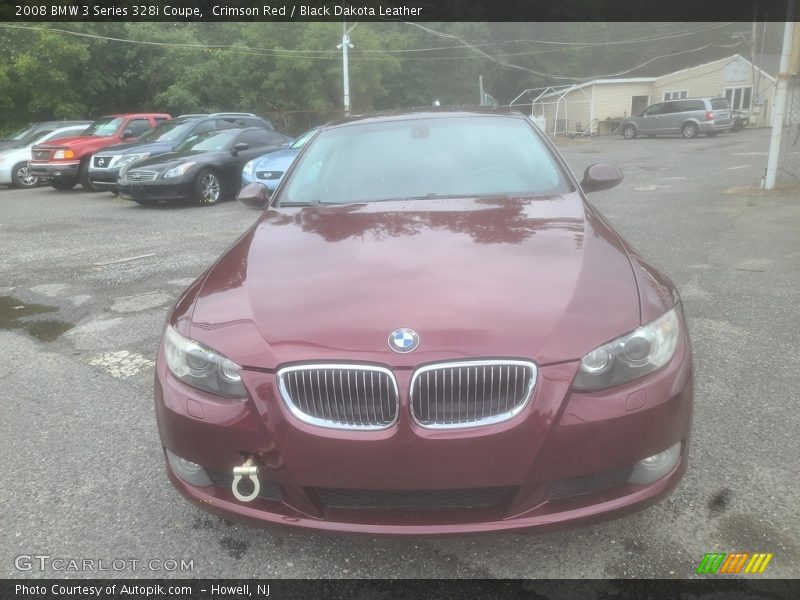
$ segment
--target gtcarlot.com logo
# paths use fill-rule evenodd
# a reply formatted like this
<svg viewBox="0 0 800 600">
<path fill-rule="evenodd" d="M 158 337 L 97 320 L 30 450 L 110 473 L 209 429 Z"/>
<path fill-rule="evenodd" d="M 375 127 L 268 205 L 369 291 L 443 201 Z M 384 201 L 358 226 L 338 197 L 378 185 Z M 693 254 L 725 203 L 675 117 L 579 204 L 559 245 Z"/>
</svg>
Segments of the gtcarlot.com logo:
<svg viewBox="0 0 800 600">
<path fill-rule="evenodd" d="M 20 555 L 15 558 L 14 564 L 16 569 L 20 571 L 90 572 L 106 572 L 141 571 L 161 572 L 190 571 L 194 570 L 193 560 L 168 558 L 164 559 L 150 559 L 122 558 L 111 559 L 105 558 L 74 558 L 56 557 L 40 554 Z"/>
<path fill-rule="evenodd" d="M 699 565 L 696 570 L 696 574 L 718 574 L 763 573 L 773 557 L 773 553 L 707 553 Z"/>
</svg>

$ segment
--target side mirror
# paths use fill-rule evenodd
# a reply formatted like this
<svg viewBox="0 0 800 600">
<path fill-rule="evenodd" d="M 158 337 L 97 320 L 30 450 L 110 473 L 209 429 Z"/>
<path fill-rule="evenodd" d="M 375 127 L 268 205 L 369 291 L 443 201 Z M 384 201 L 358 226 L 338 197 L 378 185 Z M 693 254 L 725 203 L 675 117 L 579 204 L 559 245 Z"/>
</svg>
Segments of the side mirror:
<svg viewBox="0 0 800 600">
<path fill-rule="evenodd" d="M 624 178 L 623 173 L 615 166 L 607 164 L 595 164 L 586 168 L 583 178 L 580 185 L 584 192 L 587 193 L 609 189 L 619 184 Z"/>
<path fill-rule="evenodd" d="M 242 142 L 238 142 L 240 143 L 235 144 L 233 148 L 233 154 L 236 155 L 240 152 L 244 151 L 249 149 L 249 144 Z"/>
<path fill-rule="evenodd" d="M 271 194 L 270 190 L 263 184 L 258 182 L 254 182 L 243 187 L 237 195 L 237 200 L 250 208 L 265 209 L 269 202 Z"/>
<path fill-rule="evenodd" d="M 125 129 L 122 134 L 122 138 L 125 139 L 132 138 L 136 137 L 133 132 L 133 131 L 129 129 Z"/>
</svg>

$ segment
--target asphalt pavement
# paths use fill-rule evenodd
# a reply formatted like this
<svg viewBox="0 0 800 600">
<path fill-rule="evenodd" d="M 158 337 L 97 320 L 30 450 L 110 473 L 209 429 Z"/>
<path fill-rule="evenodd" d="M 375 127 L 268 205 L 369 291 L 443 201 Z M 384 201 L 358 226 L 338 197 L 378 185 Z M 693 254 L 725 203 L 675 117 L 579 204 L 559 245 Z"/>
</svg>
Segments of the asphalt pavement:
<svg viewBox="0 0 800 600">
<path fill-rule="evenodd" d="M 368 577 L 433 578 L 692 577 L 705 552 L 772 552 L 775 556 L 762 577 L 800 577 L 799 386 L 800 193 L 765 193 L 757 188 L 767 162 L 768 130 L 754 130 L 694 140 L 667 138 L 624 140 L 620 137 L 559 141 L 559 147 L 576 174 L 597 161 L 618 164 L 626 176 L 620 187 L 590 195 L 590 199 L 629 242 L 675 281 L 683 298 L 695 351 L 696 409 L 689 470 L 675 493 L 657 505 L 624 519 L 562 532 L 525 536 L 507 534 L 430 539 L 343 537 L 250 528 L 210 516 L 182 499 L 167 482 L 153 411 L 152 386 L 154 356 L 168 307 L 178 294 L 258 218 L 258 212 L 231 201 L 214 207 L 142 207 L 104 193 L 58 192 L 47 187 L 21 191 L 0 189 L 0 397 L 5 415 L 0 444 L 4 479 L 0 491 L 0 577 Z M 111 571 L 75 571 L 55 559 L 102 560 Z M 191 569 L 174 569 L 171 560 L 191 562 Z"/>
</svg>

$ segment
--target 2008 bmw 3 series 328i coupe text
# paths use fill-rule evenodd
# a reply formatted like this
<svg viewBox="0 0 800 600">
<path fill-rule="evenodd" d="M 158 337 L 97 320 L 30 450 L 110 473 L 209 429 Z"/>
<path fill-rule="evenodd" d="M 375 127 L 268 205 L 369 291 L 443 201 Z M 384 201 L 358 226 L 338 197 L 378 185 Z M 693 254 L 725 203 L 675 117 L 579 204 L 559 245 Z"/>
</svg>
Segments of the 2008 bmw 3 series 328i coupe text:
<svg viewBox="0 0 800 600">
<path fill-rule="evenodd" d="M 339 532 L 379 534 L 446 534 L 559 527 L 617 516 L 654 503 L 675 487 L 686 468 L 693 398 L 691 351 L 681 304 L 673 284 L 625 243 L 583 195 L 618 184 L 623 176 L 613 165 L 592 165 L 579 185 L 552 144 L 522 115 L 492 111 L 431 111 L 353 118 L 322 127 L 294 161 L 256 224 L 180 297 L 169 316 L 158 355 L 155 386 L 156 412 L 170 480 L 183 495 L 209 511 L 253 522 Z"/>
</svg>

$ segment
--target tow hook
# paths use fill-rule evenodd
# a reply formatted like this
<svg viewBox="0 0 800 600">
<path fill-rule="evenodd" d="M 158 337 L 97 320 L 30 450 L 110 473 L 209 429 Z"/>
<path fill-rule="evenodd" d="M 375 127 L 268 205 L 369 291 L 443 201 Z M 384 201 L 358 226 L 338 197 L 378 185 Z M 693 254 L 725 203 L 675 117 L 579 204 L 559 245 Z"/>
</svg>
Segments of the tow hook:
<svg viewBox="0 0 800 600">
<path fill-rule="evenodd" d="M 234 479 L 232 483 L 232 493 L 237 499 L 243 502 L 250 502 L 256 498 L 260 491 L 260 484 L 257 475 L 258 468 L 251 455 L 242 465 L 233 468 Z M 247 496 L 239 492 L 239 485 L 243 478 L 252 480 L 253 490 Z"/>
</svg>

